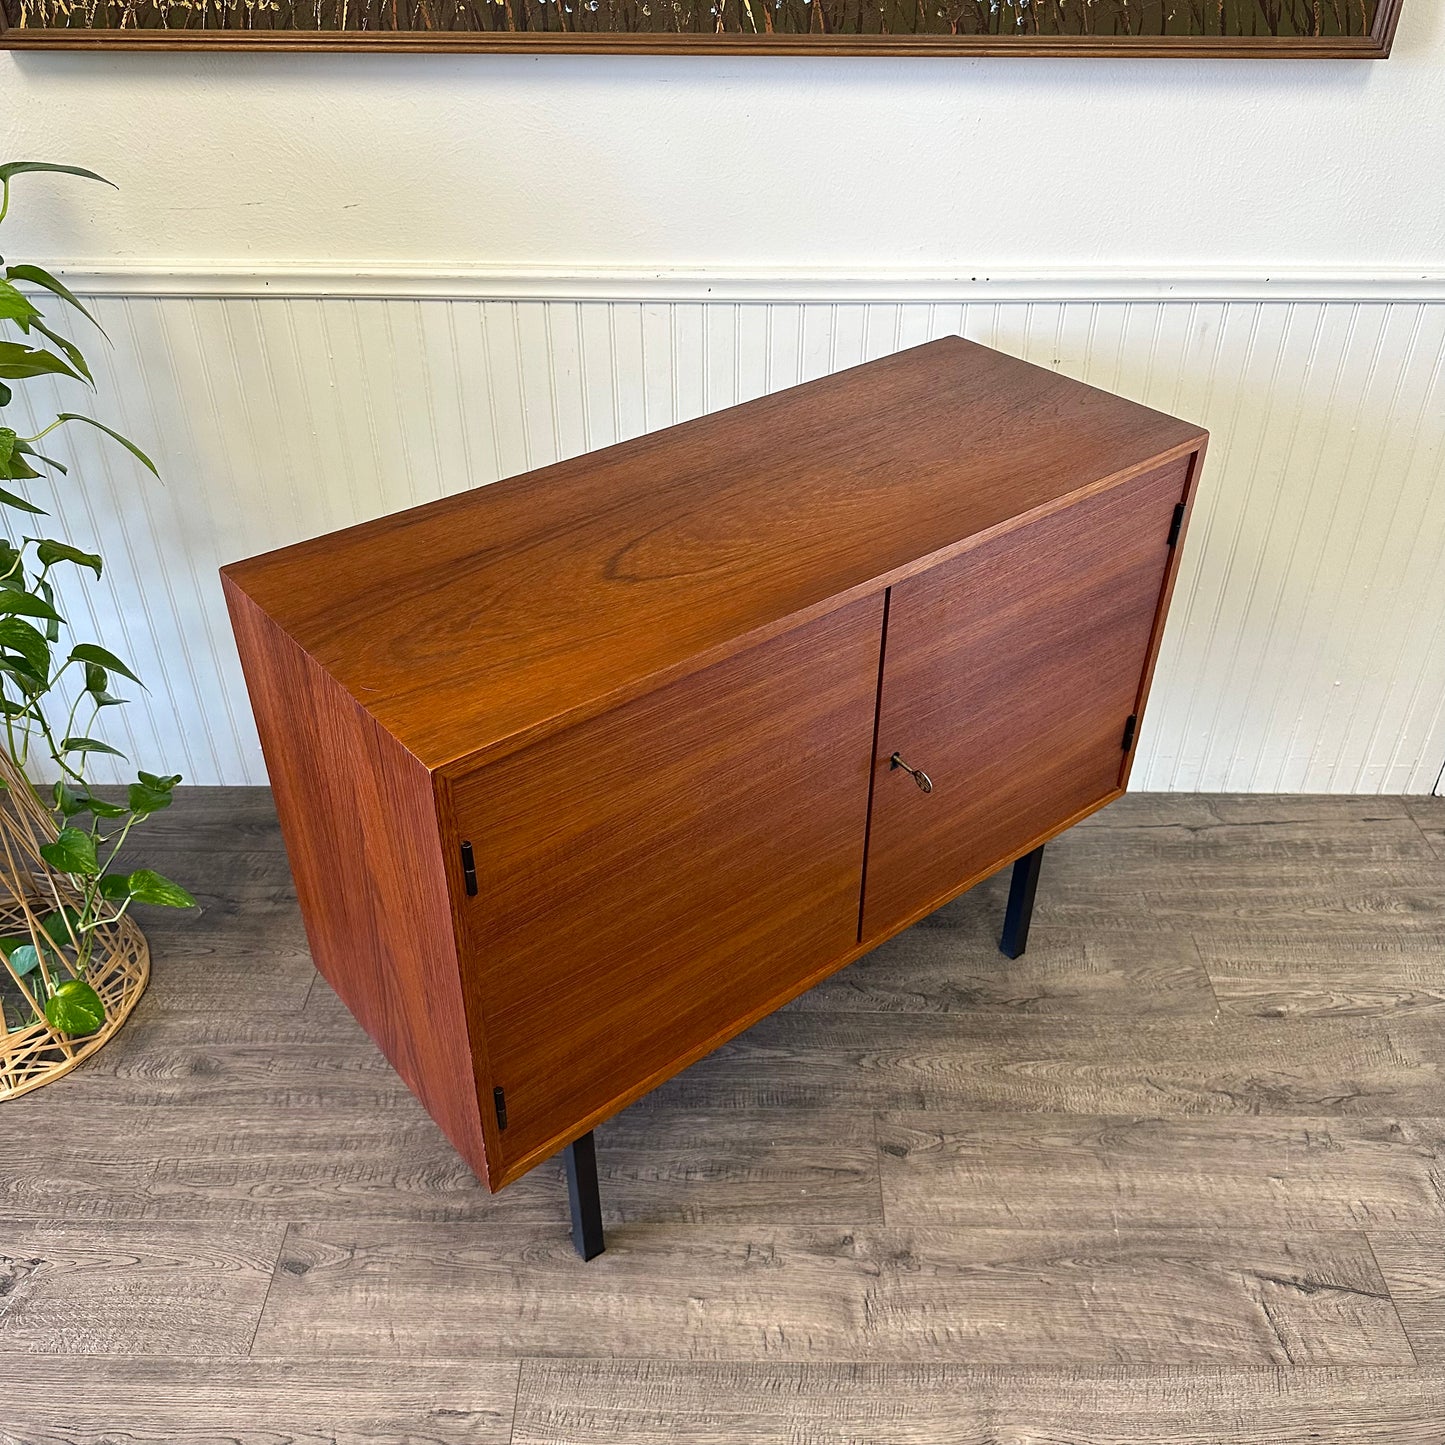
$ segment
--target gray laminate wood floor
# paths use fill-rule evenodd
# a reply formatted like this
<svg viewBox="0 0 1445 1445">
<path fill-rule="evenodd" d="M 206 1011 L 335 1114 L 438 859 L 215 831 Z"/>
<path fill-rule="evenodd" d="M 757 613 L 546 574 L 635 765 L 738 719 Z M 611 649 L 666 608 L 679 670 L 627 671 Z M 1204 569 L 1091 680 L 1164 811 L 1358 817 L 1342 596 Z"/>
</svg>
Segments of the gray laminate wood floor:
<svg viewBox="0 0 1445 1445">
<path fill-rule="evenodd" d="M 571 1252 L 560 1169 L 548 1165 L 494 1198 L 483 1192 L 311 967 L 267 793 L 195 789 L 152 825 L 146 861 L 193 884 L 201 916 L 148 915 L 156 965 L 151 989 L 120 1038 L 66 1081 L 0 1108 L 0 1440 L 8 1442 L 566 1442 L 950 1445 L 1445 1442 L 1445 800 L 1133 796 L 1050 846 L 1028 956 L 1011 964 L 994 947 L 1007 879 L 992 880 L 762 1024 L 598 1131 L 610 1250 L 586 1267 Z"/>
</svg>

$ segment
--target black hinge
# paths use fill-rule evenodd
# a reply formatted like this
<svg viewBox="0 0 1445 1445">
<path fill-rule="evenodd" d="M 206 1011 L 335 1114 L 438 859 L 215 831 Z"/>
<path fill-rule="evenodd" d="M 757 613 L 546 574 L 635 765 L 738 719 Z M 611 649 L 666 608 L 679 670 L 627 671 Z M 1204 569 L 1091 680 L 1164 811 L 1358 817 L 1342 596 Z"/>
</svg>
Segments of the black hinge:
<svg viewBox="0 0 1445 1445">
<path fill-rule="evenodd" d="M 472 844 L 468 841 L 463 841 L 460 846 L 465 891 L 468 896 L 475 896 L 478 890 L 474 856 Z"/>
<path fill-rule="evenodd" d="M 1123 751 L 1127 753 L 1131 749 L 1134 739 L 1138 720 L 1137 715 L 1131 714 L 1126 721 L 1121 745 Z"/>
<path fill-rule="evenodd" d="M 494 1105 L 499 1130 L 505 1130 L 508 1125 L 508 1119 L 504 1087 L 494 1087 Z"/>
<path fill-rule="evenodd" d="M 1175 546 L 1178 541 L 1181 531 L 1185 513 L 1185 504 L 1181 502 L 1175 505 L 1167 541 L 1169 547 Z"/>
</svg>

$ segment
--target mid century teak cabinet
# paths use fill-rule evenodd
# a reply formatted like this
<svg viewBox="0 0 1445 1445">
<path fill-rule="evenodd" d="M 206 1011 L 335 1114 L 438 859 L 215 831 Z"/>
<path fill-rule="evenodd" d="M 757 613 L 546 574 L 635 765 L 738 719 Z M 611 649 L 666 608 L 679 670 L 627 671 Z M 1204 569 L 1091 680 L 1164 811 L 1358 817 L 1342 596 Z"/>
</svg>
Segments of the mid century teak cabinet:
<svg viewBox="0 0 1445 1445">
<path fill-rule="evenodd" d="M 313 954 L 320 969 L 481 1178 L 498 1189 L 818 980 L 1119 795 L 1126 781 L 1206 437 L 1200 428 L 961 339 L 948 338 L 648 436 L 231 566 L 224 582 Z"/>
</svg>

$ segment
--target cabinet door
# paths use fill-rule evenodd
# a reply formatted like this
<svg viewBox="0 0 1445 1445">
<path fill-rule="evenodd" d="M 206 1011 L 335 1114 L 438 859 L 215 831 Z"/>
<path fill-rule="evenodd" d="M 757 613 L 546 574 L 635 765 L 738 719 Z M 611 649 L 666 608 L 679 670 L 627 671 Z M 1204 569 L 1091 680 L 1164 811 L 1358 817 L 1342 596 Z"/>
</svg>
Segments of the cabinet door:
<svg viewBox="0 0 1445 1445">
<path fill-rule="evenodd" d="M 504 1088 L 508 1128 L 496 1135 L 503 1167 L 488 1169 L 495 1188 L 783 1001 L 855 948 L 883 612 L 881 593 L 486 766 L 453 786 L 453 809 L 460 840 L 472 843 L 478 891 L 459 900 L 465 933 L 464 970 L 472 1017 L 483 1021 L 487 1077 L 478 1077 L 489 1110 L 494 1086 Z"/>
<path fill-rule="evenodd" d="M 1053 830 L 1107 799 L 1121 786 L 1125 722 L 1137 705 L 1171 553 L 1168 541 L 1174 507 L 1183 497 L 1187 471 L 1182 461 L 1090 497 L 894 586 L 889 599 L 865 887 L 863 937 L 879 937 L 985 876 Z M 932 779 L 931 793 L 890 762 L 894 754 Z"/>
</svg>

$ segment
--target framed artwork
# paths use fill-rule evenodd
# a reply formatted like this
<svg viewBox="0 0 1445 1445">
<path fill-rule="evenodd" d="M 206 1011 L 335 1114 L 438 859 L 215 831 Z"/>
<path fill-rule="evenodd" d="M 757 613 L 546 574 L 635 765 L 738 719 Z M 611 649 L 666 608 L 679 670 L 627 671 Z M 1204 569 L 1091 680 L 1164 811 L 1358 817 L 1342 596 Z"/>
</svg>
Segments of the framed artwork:
<svg viewBox="0 0 1445 1445">
<path fill-rule="evenodd" d="M 1382 58 L 1388 55 L 1403 0 L 0 0 L 0 48 L 309 49 L 416 51 L 586 51 L 644 53 L 806 53 L 852 54 Z"/>
</svg>

